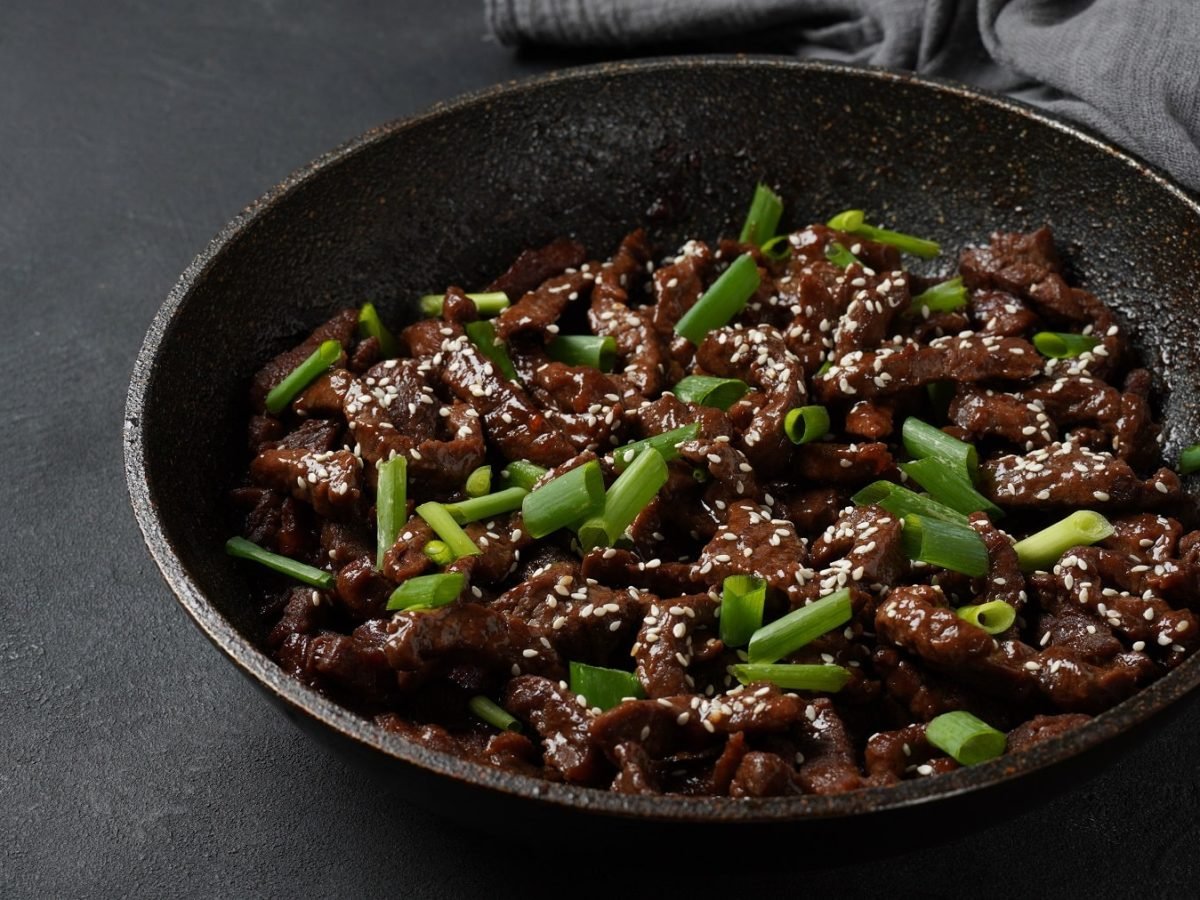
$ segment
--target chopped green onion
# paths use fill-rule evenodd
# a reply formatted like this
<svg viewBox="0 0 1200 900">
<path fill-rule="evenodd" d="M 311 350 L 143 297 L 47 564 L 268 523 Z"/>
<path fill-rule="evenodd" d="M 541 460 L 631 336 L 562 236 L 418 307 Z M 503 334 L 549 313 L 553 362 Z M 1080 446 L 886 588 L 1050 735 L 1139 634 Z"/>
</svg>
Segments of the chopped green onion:
<svg viewBox="0 0 1200 900">
<path fill-rule="evenodd" d="M 361 338 L 375 337 L 378 342 L 382 356 L 386 358 L 396 357 L 398 350 L 395 338 L 382 322 L 373 303 L 367 302 L 360 309 L 358 320 L 358 333 Z"/>
<path fill-rule="evenodd" d="M 665 460 L 670 461 L 678 457 L 678 445 L 695 440 L 699 432 L 699 423 L 693 423 L 625 445 L 614 451 L 614 469 L 619 473 L 629 466 L 632 461 L 647 448 L 655 449 Z"/>
<path fill-rule="evenodd" d="M 978 465 L 978 456 L 975 446 L 959 440 L 915 417 L 910 416 L 904 422 L 902 428 L 902 437 L 905 448 L 910 455 L 916 458 L 932 457 L 941 461 L 973 482 L 977 481 Z"/>
<path fill-rule="evenodd" d="M 827 374 L 832 369 L 833 365 L 832 360 L 825 360 L 815 372 L 815 377 L 821 377 Z"/>
<path fill-rule="evenodd" d="M 692 470 L 692 476 L 695 481 L 699 483 L 705 483 L 709 481 L 711 477 L 708 471 L 703 468 L 697 467 Z"/>
<path fill-rule="evenodd" d="M 579 335 L 557 336 L 546 348 L 547 354 L 554 360 L 573 366 L 588 366 L 604 372 L 610 372 L 615 365 L 617 348 L 615 339 L 611 336 Z"/>
<path fill-rule="evenodd" d="M 1186 448 L 1181 452 L 1177 468 L 1178 473 L 1182 475 L 1188 475 L 1200 469 L 1200 444 L 1195 444 Z"/>
<path fill-rule="evenodd" d="M 990 726 L 970 713 L 962 710 L 958 710 L 938 715 L 926 725 L 926 737 L 930 744 L 944 751 L 962 765 L 972 765 L 992 759 L 1004 754 L 1007 744 L 1006 735 Z"/>
<path fill-rule="evenodd" d="M 499 515 L 519 509 L 528 491 L 521 487 L 513 487 L 460 501 L 443 504 L 446 510 L 460 524 L 489 519 Z"/>
<path fill-rule="evenodd" d="M 986 497 L 979 493 L 969 481 L 955 468 L 950 467 L 940 459 L 927 457 L 898 465 L 900 469 L 927 491 L 934 500 L 964 514 L 984 511 L 994 518 L 1002 517 L 1003 511 Z"/>
<path fill-rule="evenodd" d="M 626 698 L 640 699 L 645 695 L 635 674 L 622 670 L 598 667 L 571 661 L 569 667 L 570 676 L 569 685 L 572 692 L 585 698 L 589 708 L 599 707 L 603 711 L 616 705 Z"/>
<path fill-rule="evenodd" d="M 778 235 L 762 244 L 760 250 L 764 256 L 774 261 L 779 262 L 788 259 L 791 255 L 791 247 L 788 235 Z M 778 250 L 775 249 L 780 244 L 784 244 L 784 250 Z"/>
<path fill-rule="evenodd" d="M 531 492 L 523 499 L 522 508 L 526 529 L 532 538 L 538 539 L 582 519 L 599 510 L 604 500 L 604 485 L 603 476 L 598 461 L 592 460 L 543 484 Z"/>
<path fill-rule="evenodd" d="M 995 600 L 983 604 L 962 606 L 954 610 L 956 615 L 988 633 L 993 635 L 1001 633 L 1011 627 L 1016 617 L 1016 611 L 1011 605 L 1001 600 Z"/>
<path fill-rule="evenodd" d="M 967 523 L 967 516 L 928 497 L 891 482 L 883 481 L 876 481 L 863 488 L 850 499 L 858 506 L 876 505 L 901 518 L 913 514 L 964 525 Z"/>
<path fill-rule="evenodd" d="M 784 207 L 781 198 L 766 185 L 759 183 L 756 188 L 750 208 L 739 238 L 740 243 L 747 244 L 762 245 L 774 236 Z"/>
<path fill-rule="evenodd" d="M 519 380 L 504 343 L 497 338 L 492 323 L 487 321 L 476 321 L 466 323 L 463 327 L 466 334 L 471 341 L 500 371 L 508 380 L 515 381 Z"/>
<path fill-rule="evenodd" d="M 1073 513 L 1056 523 L 1014 544 L 1022 571 L 1031 571 L 1039 569 L 1047 569 L 1072 547 L 1090 545 L 1105 539 L 1114 533 L 1113 527 L 1105 517 L 1093 511 L 1081 510 Z"/>
<path fill-rule="evenodd" d="M 905 553 L 909 558 L 975 577 L 986 575 L 989 559 L 987 547 L 978 533 L 966 525 L 911 514 L 904 517 L 903 522 L 902 542 Z"/>
<path fill-rule="evenodd" d="M 547 469 L 525 460 L 517 460 L 509 463 L 503 471 L 503 477 L 513 486 L 522 488 L 529 492 L 534 486 L 545 474 Z"/>
<path fill-rule="evenodd" d="M 481 551 L 454 519 L 442 503 L 428 502 L 416 507 L 415 511 L 448 546 L 456 558 L 472 555 L 480 555 Z"/>
<path fill-rule="evenodd" d="M 825 407 L 818 405 L 809 405 L 789 410 L 784 419 L 785 432 L 793 444 L 801 445 L 817 440 L 827 434 L 830 428 L 830 417 Z"/>
<path fill-rule="evenodd" d="M 651 448 L 638 456 L 617 478 L 605 494 L 602 512 L 581 525 L 578 531 L 581 546 L 587 551 L 596 546 L 610 546 L 620 538 L 638 515 L 653 499 L 668 480 L 668 467 L 661 454 Z"/>
<path fill-rule="evenodd" d="M 736 574 L 725 577 L 723 583 L 720 607 L 719 634 L 725 646 L 732 648 L 745 646 L 756 631 L 762 627 L 763 612 L 766 596 L 767 584 L 764 579 L 752 575 Z"/>
<path fill-rule="evenodd" d="M 376 495 L 377 530 L 377 551 L 376 568 L 382 570 L 386 552 L 392 547 L 407 517 L 407 459 L 403 456 L 397 455 L 379 465 Z"/>
<path fill-rule="evenodd" d="M 425 546 L 423 551 L 426 556 L 436 564 L 442 566 L 448 565 L 456 559 L 455 554 L 445 542 L 440 540 L 431 540 Z"/>
<path fill-rule="evenodd" d="M 465 295 L 473 301 L 480 316 L 495 316 L 510 306 L 510 302 L 505 292 L 488 292 L 486 293 L 469 293 Z M 444 301 L 444 295 L 431 294 L 422 296 L 420 300 L 420 306 L 423 316 L 439 316 L 442 312 Z"/>
<path fill-rule="evenodd" d="M 306 387 L 334 364 L 342 352 L 342 346 L 336 339 L 322 342 L 319 347 L 267 394 L 265 402 L 267 410 L 273 414 L 278 414 Z"/>
<path fill-rule="evenodd" d="M 724 411 L 744 396 L 749 389 L 748 385 L 740 379 L 693 375 L 684 378 L 677 382 L 671 390 L 680 400 L 702 406 L 713 407 Z"/>
<path fill-rule="evenodd" d="M 440 573 L 429 575 L 411 577 L 398 586 L 391 594 L 386 607 L 388 611 L 435 608 L 447 605 L 455 600 L 465 587 L 466 579 L 463 573 Z"/>
<path fill-rule="evenodd" d="M 853 264 L 857 264 L 861 265 L 861 261 L 839 242 L 834 241 L 829 243 L 826 247 L 825 252 L 826 259 L 838 266 L 844 269 Z"/>
<path fill-rule="evenodd" d="M 849 589 L 843 588 L 808 605 L 794 610 L 777 620 L 757 630 L 750 639 L 748 649 L 749 662 L 754 663 L 772 663 L 799 649 L 818 637 L 848 622 L 853 616 Z"/>
<path fill-rule="evenodd" d="M 1034 335 L 1032 341 L 1036 349 L 1046 357 L 1055 359 L 1074 358 L 1092 350 L 1101 343 L 1100 339 L 1090 336 L 1070 333 L 1040 332 Z"/>
<path fill-rule="evenodd" d="M 730 670 L 740 683 L 745 685 L 757 682 L 767 682 L 784 689 L 834 693 L 842 689 L 850 678 L 850 670 L 839 665 L 825 664 L 781 664 L 752 663 L 733 665 Z"/>
<path fill-rule="evenodd" d="M 940 252 L 940 246 L 935 242 L 906 234 L 865 224 L 865 216 L 862 210 L 848 210 L 831 218 L 827 223 L 830 228 L 858 235 L 873 241 L 894 246 L 900 250 L 926 259 L 936 257 Z"/>
<path fill-rule="evenodd" d="M 227 553 L 232 556 L 257 562 L 274 570 L 316 588 L 329 590 L 334 587 L 336 580 L 333 574 L 269 551 L 241 537 L 234 537 L 227 541 L 225 547 Z"/>
<path fill-rule="evenodd" d="M 469 497 L 474 498 L 488 494 L 491 490 L 492 470 L 490 465 L 484 465 L 471 472 L 465 483 L 465 491 Z"/>
<path fill-rule="evenodd" d="M 483 721 L 503 731 L 522 731 L 521 723 L 504 709 L 489 698 L 479 695 L 471 698 L 468 702 L 468 707 L 473 714 Z"/>
<path fill-rule="evenodd" d="M 968 294 L 961 277 L 955 277 L 932 286 L 913 297 L 906 314 L 910 316 L 923 315 L 927 312 L 946 312 L 958 310 L 967 305 Z"/>
<path fill-rule="evenodd" d="M 760 277 L 757 266 L 752 255 L 748 253 L 737 258 L 682 317 L 675 326 L 675 331 L 696 345 L 700 344 L 711 330 L 722 327 L 741 311 L 760 284 Z"/>
</svg>

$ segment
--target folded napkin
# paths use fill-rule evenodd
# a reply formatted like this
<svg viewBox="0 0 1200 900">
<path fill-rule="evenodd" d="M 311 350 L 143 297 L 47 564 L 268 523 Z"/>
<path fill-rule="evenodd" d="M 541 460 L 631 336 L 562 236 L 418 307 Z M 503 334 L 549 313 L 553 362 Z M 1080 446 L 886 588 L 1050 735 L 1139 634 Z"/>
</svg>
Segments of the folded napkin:
<svg viewBox="0 0 1200 900">
<path fill-rule="evenodd" d="M 1010 95 L 1089 126 L 1169 172 L 1183 185 L 1200 192 L 1200 0 L 484 0 L 489 28 L 501 43 L 614 49 L 663 48 L 680 41 L 707 41 L 766 33 L 798 56 L 877 65 L 948 77 Z"/>
</svg>

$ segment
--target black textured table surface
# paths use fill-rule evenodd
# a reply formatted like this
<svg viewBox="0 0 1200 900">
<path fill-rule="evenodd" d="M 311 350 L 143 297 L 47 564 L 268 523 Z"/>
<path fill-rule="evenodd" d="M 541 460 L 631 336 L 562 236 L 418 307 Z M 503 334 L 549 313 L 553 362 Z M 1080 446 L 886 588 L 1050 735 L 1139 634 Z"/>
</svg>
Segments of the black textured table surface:
<svg viewBox="0 0 1200 900">
<path fill-rule="evenodd" d="M 5 325 L 0 402 L 0 477 L 7 514 L 0 559 L 0 896 L 394 896 L 412 898 L 543 893 L 520 869 L 514 849 L 408 805 L 388 782 L 370 778 L 305 738 L 213 649 L 178 608 L 144 550 L 127 502 L 121 459 L 122 406 L 132 360 L 155 310 L 189 260 L 227 219 L 290 171 L 362 130 L 469 90 L 576 61 L 547 56 L 521 58 L 485 40 L 478 0 L 444 0 L 440 3 L 210 0 L 201 4 L 7 0 L 0 12 L 0 299 Z M 882 884 L 897 895 L 1194 896 L 1200 829 L 1200 702 L 1096 777 L 1014 820 L 906 857 L 807 874 L 780 864 L 737 871 L 738 849 L 691 865 L 683 852 L 644 854 L 634 847 L 579 847 L 570 861 L 553 867 L 562 897 L 687 885 L 711 895 L 741 891 L 869 896 Z M 514 839 L 533 848 L 540 842 L 514 822 Z M 959 833 L 964 823 L 946 821 L 945 834 Z"/>
</svg>

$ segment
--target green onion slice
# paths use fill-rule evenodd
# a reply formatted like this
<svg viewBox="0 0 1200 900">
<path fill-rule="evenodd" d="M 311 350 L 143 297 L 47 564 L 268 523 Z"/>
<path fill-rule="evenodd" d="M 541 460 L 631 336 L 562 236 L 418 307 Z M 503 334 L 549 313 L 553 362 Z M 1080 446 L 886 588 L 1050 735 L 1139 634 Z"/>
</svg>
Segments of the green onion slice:
<svg viewBox="0 0 1200 900">
<path fill-rule="evenodd" d="M 1200 469 L 1200 444 L 1195 444 L 1186 448 L 1181 452 L 1177 468 L 1178 473 L 1182 475 L 1188 475 Z"/>
<path fill-rule="evenodd" d="M 669 475 L 667 465 L 661 454 L 652 448 L 637 456 L 633 462 L 619 475 L 605 494 L 602 512 L 597 516 L 589 519 L 578 529 L 579 541 L 585 552 L 597 546 L 610 546 L 619 539 L 641 511 L 650 503 L 667 481 Z"/>
<path fill-rule="evenodd" d="M 358 320 L 358 333 L 360 337 L 365 338 L 373 337 L 377 339 L 382 356 L 386 358 L 391 358 L 398 355 L 398 348 L 395 338 L 382 322 L 373 303 L 367 302 L 360 308 Z"/>
<path fill-rule="evenodd" d="M 403 456 L 397 455 L 379 465 L 376 498 L 377 528 L 377 551 L 376 568 L 382 570 L 386 552 L 393 546 L 400 531 L 407 518 L 407 459 Z"/>
<path fill-rule="evenodd" d="M 588 366 L 604 372 L 611 372 L 616 362 L 617 345 L 615 339 L 611 336 L 579 335 L 557 336 L 546 348 L 547 354 L 554 360 L 573 366 Z"/>
<path fill-rule="evenodd" d="M 983 604 L 962 606 L 954 610 L 956 615 L 988 633 L 994 635 L 1005 631 L 1012 626 L 1016 617 L 1016 611 L 1011 605 L 1001 600 L 994 600 Z"/>
<path fill-rule="evenodd" d="M 943 431 L 915 417 L 909 416 L 904 422 L 902 428 L 902 438 L 905 448 L 910 455 L 916 458 L 932 457 L 941 461 L 974 483 L 978 475 L 978 453 L 974 446 L 950 436 Z"/>
<path fill-rule="evenodd" d="M 494 327 L 491 322 L 481 321 L 467 322 L 463 327 L 466 334 L 471 341 L 499 370 L 509 381 L 519 381 L 518 376 L 509 356 L 507 348 L 503 342 L 496 337 Z"/>
<path fill-rule="evenodd" d="M 931 313 L 956 311 L 966 306 L 968 301 L 968 294 L 961 277 L 956 277 L 932 286 L 912 298 L 906 316 L 924 315 L 926 310 Z"/>
<path fill-rule="evenodd" d="M 926 259 L 936 257 L 940 252 L 940 247 L 936 242 L 916 237 L 903 233 L 876 227 L 865 223 L 865 213 L 861 210 L 847 210 L 835 216 L 828 221 L 828 227 L 848 233 L 852 233 L 876 242 L 891 245 L 902 251 Z"/>
<path fill-rule="evenodd" d="M 966 515 L 983 510 L 995 519 L 1003 516 L 1003 511 L 986 497 L 979 493 L 959 470 L 949 466 L 941 460 L 929 457 L 901 464 L 899 468 L 928 492 L 934 500 Z"/>
<path fill-rule="evenodd" d="M 519 509 L 528 493 L 526 489 L 515 486 L 488 494 L 459 501 L 444 504 L 445 509 L 457 523 L 462 524 L 489 519 Z"/>
<path fill-rule="evenodd" d="M 1091 545 L 1105 539 L 1114 533 L 1113 527 L 1105 517 L 1095 511 L 1081 510 L 1073 513 L 1056 523 L 1014 544 L 1022 572 L 1049 568 L 1071 547 Z"/>
<path fill-rule="evenodd" d="M 532 490 L 534 486 L 545 474 L 547 469 L 525 460 L 517 460 L 509 463 L 503 471 L 502 475 L 510 485 L 522 488 L 527 491 Z"/>
<path fill-rule="evenodd" d="M 306 387 L 334 364 L 343 351 L 338 340 L 329 340 L 321 343 L 319 347 L 267 394 L 265 404 L 268 411 L 277 415 Z"/>
<path fill-rule="evenodd" d="M 644 698 L 644 693 L 638 680 L 633 673 L 621 670 L 593 666 L 573 661 L 569 665 L 569 685 L 572 692 L 585 698 L 589 708 L 597 707 L 603 710 L 610 709 L 626 698 Z"/>
<path fill-rule="evenodd" d="M 967 525 L 914 515 L 906 515 L 903 520 L 902 542 L 905 553 L 909 558 L 975 577 L 986 575 L 989 559 L 987 548 L 980 535 Z"/>
<path fill-rule="evenodd" d="M 591 515 L 600 510 L 604 501 L 604 485 L 603 476 L 598 461 L 592 460 L 543 484 L 523 498 L 522 509 L 526 529 L 532 538 L 538 539 Z"/>
<path fill-rule="evenodd" d="M 447 605 L 455 600 L 465 588 L 466 578 L 462 573 L 439 573 L 430 575 L 416 576 L 408 579 L 395 589 L 390 596 L 387 605 L 389 611 L 435 608 Z"/>
<path fill-rule="evenodd" d="M 480 555 L 481 551 L 455 520 L 442 503 L 428 502 L 416 507 L 415 511 L 449 547 L 455 558 L 472 555 Z"/>
<path fill-rule="evenodd" d="M 700 345 L 710 330 L 722 327 L 741 311 L 760 285 L 760 276 L 753 256 L 748 253 L 737 258 L 682 317 L 675 326 L 675 331 L 696 345 Z"/>
<path fill-rule="evenodd" d="M 1047 332 L 1040 332 L 1035 334 L 1032 341 L 1036 349 L 1046 357 L 1055 359 L 1076 358 L 1086 352 L 1090 351 L 1101 343 L 1100 339 L 1091 336 L 1069 333 Z"/>
<path fill-rule="evenodd" d="M 520 722 L 499 705 L 487 697 L 480 695 L 471 698 L 468 702 L 468 707 L 473 714 L 483 721 L 503 731 L 521 731 L 522 727 Z"/>
<path fill-rule="evenodd" d="M 465 491 L 469 497 L 474 498 L 488 494 L 491 490 L 492 470 L 490 465 L 484 465 L 472 471 L 465 482 Z"/>
<path fill-rule="evenodd" d="M 842 689 L 851 677 L 849 669 L 838 665 L 814 664 L 782 664 L 751 663 L 733 665 L 730 670 L 742 685 L 758 682 L 767 682 L 784 689 L 834 693 Z"/>
<path fill-rule="evenodd" d="M 848 622 L 852 615 L 849 589 L 843 588 L 808 605 L 794 610 L 777 620 L 755 631 L 749 641 L 748 654 L 750 663 L 772 663 L 786 656 L 820 636 Z"/>
<path fill-rule="evenodd" d="M 785 417 L 784 424 L 785 432 L 793 444 L 802 445 L 819 439 L 827 434 L 830 429 L 830 417 L 825 407 L 818 405 L 809 405 L 789 410 Z"/>
<path fill-rule="evenodd" d="M 442 566 L 448 565 L 454 561 L 456 557 L 453 551 L 444 541 L 438 540 L 431 540 L 425 546 L 423 551 L 426 556 L 436 564 Z"/>
<path fill-rule="evenodd" d="M 780 262 L 789 258 L 792 252 L 788 235 L 777 235 L 761 245 L 760 250 L 764 256 L 776 262 Z M 783 249 L 775 249 L 781 245 L 783 245 Z"/>
<path fill-rule="evenodd" d="M 735 648 L 745 646 L 757 630 L 761 628 L 767 588 L 767 582 L 760 577 L 742 574 L 726 576 L 723 582 L 720 609 L 719 634 L 722 641 L 727 647 Z"/>
<path fill-rule="evenodd" d="M 782 214 L 783 206 L 781 198 L 765 184 L 759 183 L 756 187 L 748 214 L 739 237 L 740 243 L 761 246 L 775 235 Z"/>
<path fill-rule="evenodd" d="M 688 403 L 726 410 L 745 395 L 750 387 L 740 379 L 695 375 L 684 377 L 670 390 L 680 399 Z"/>
<path fill-rule="evenodd" d="M 1006 735 L 966 711 L 958 710 L 940 715 L 931 720 L 926 727 L 926 737 L 930 744 L 944 751 L 962 765 L 972 765 L 992 759 L 1003 754 L 1007 744 Z"/>
<path fill-rule="evenodd" d="M 838 266 L 844 269 L 853 264 L 857 264 L 861 265 L 861 261 L 848 250 L 845 246 L 838 242 L 834 241 L 826 245 L 825 254 L 826 259 Z"/>
<path fill-rule="evenodd" d="M 678 446 L 689 441 L 695 440 L 699 432 L 699 423 L 693 423 L 672 430 L 627 444 L 614 451 L 614 469 L 619 473 L 629 466 L 636 457 L 648 448 L 656 450 L 667 462 L 678 457 Z"/>
<path fill-rule="evenodd" d="M 914 514 L 929 518 L 965 525 L 967 524 L 967 517 L 961 513 L 942 504 L 925 495 L 918 494 L 902 486 L 886 481 L 876 481 L 863 488 L 850 499 L 858 506 L 876 505 L 899 517 L 903 517 Z"/>
<path fill-rule="evenodd" d="M 495 316 L 510 306 L 510 302 L 505 292 L 487 292 L 485 293 L 469 293 L 465 295 L 473 301 L 480 316 Z M 422 314 L 428 317 L 441 315 L 444 302 L 444 294 L 429 294 L 421 297 L 420 306 Z"/>
<path fill-rule="evenodd" d="M 265 566 L 313 587 L 329 591 L 335 586 L 336 580 L 333 574 L 269 551 L 241 537 L 234 537 L 227 541 L 225 547 L 227 553 L 232 556 L 257 562 Z"/>
</svg>

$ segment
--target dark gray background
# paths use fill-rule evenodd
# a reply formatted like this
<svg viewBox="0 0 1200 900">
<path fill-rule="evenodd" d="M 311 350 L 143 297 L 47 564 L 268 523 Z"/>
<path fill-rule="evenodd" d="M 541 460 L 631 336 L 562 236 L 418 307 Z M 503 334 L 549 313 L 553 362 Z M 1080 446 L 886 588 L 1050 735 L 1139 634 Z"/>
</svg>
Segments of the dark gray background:
<svg viewBox="0 0 1200 900">
<path fill-rule="evenodd" d="M 0 468 L 7 522 L 0 552 L 0 896 L 139 895 L 462 897 L 542 892 L 520 869 L 516 850 L 406 805 L 387 782 L 368 778 L 303 737 L 221 658 L 176 606 L 145 552 L 127 504 L 121 465 L 121 409 L 132 360 L 154 311 L 192 255 L 241 207 L 308 159 L 373 125 L 469 90 L 579 60 L 514 54 L 485 41 L 478 0 L 283 3 L 275 0 L 208 0 L 202 3 L 6 0 L 0 7 L 0 310 L 3 314 Z M 702 851 L 694 868 L 683 849 L 654 855 L 662 871 L 633 873 L 638 847 L 583 847 L 554 873 L 563 897 L 693 884 L 707 895 L 776 891 L 868 895 L 881 883 L 900 896 L 1194 894 L 1200 829 L 1200 703 L 1095 779 L 1000 827 L 904 858 L 813 874 L 733 865 L 743 853 Z M 514 823 L 521 845 L 539 844 Z"/>
</svg>

